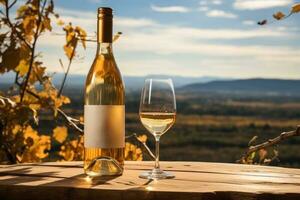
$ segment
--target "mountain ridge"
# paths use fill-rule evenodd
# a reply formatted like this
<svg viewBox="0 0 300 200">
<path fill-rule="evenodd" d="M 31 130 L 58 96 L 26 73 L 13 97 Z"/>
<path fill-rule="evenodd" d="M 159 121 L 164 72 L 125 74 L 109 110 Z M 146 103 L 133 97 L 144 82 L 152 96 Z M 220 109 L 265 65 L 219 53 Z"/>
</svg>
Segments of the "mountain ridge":
<svg viewBox="0 0 300 200">
<path fill-rule="evenodd" d="M 199 83 L 191 84 L 184 86 L 179 90 L 182 90 L 192 92 L 197 92 L 202 91 L 208 92 L 212 91 L 217 92 L 222 92 L 229 93 L 227 92 L 236 93 L 256 93 L 283 94 L 290 95 L 295 94 L 300 95 L 300 80 L 280 79 L 276 79 L 254 78 L 248 79 L 239 79 L 226 81 L 218 80 L 206 83 Z"/>
</svg>

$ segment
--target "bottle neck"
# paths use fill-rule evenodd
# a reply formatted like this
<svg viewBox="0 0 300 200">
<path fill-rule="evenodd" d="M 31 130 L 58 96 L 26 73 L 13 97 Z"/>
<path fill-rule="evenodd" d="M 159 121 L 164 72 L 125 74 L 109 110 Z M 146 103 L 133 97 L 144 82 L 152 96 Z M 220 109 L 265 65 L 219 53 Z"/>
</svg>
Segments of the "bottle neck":
<svg viewBox="0 0 300 200">
<path fill-rule="evenodd" d="M 112 41 L 113 25 L 113 21 L 112 10 L 109 8 L 102 8 L 98 10 L 98 14 L 97 31 L 97 43 L 98 41 L 97 50 L 97 54 L 100 55 L 112 55 Z"/>
<path fill-rule="evenodd" d="M 97 49 L 97 54 L 100 55 L 112 55 L 113 53 L 112 47 L 112 43 L 100 42 L 98 42 Z"/>
</svg>

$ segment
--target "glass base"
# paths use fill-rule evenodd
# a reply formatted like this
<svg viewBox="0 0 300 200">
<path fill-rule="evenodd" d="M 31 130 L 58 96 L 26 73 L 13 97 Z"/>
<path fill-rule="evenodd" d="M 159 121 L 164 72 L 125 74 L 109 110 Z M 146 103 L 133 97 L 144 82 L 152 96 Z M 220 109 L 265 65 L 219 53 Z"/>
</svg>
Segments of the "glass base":
<svg viewBox="0 0 300 200">
<path fill-rule="evenodd" d="M 122 174 L 123 173 L 123 169 L 116 160 L 110 157 L 102 156 L 101 156 L 93 159 L 85 169 L 85 174 L 89 176 L 89 177 L 106 176 L 117 176 Z"/>
<path fill-rule="evenodd" d="M 147 179 L 155 180 L 162 179 L 171 179 L 175 177 L 172 173 L 166 172 L 160 169 L 153 169 L 152 171 L 144 172 L 139 175 L 140 178 Z"/>
</svg>

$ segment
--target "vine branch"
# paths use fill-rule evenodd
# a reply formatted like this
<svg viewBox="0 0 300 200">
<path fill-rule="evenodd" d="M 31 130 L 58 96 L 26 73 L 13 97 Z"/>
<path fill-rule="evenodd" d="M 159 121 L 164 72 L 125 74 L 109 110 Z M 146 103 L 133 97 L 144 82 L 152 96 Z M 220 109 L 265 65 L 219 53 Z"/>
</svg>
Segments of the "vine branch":
<svg viewBox="0 0 300 200">
<path fill-rule="evenodd" d="M 30 49 L 31 51 L 31 55 L 29 67 L 23 86 L 20 97 L 20 101 L 22 102 L 24 97 L 29 80 L 31 72 L 33 67 L 35 56 L 35 48 L 37 40 L 38 40 L 39 32 L 42 20 L 42 15 L 44 11 L 47 1 L 48 0 L 45 0 L 42 5 L 41 11 L 40 12 L 38 16 L 38 19 L 36 25 L 37 25 L 36 30 L 34 37 L 33 44 L 32 42 L 32 47 Z M 38 8 L 39 10 L 41 9 L 39 8 Z"/>
<path fill-rule="evenodd" d="M 13 6 L 17 1 L 18 0 L 16 0 L 11 4 L 9 5 L 8 1 L 9 0 L 5 1 L 5 16 L 7 20 L 7 22 L 10 28 L 12 29 L 12 33 L 16 33 L 15 34 L 17 37 L 18 38 L 30 49 L 31 49 L 31 46 L 24 38 L 16 28 L 15 28 L 10 19 L 9 12 L 9 8 L 10 10 Z"/>
<path fill-rule="evenodd" d="M 244 163 L 245 160 L 254 152 L 256 152 L 262 149 L 266 149 L 267 148 L 275 145 L 278 144 L 284 140 L 285 140 L 292 137 L 296 136 L 300 136 L 300 125 L 298 125 L 296 130 L 291 131 L 287 132 L 283 132 L 278 136 L 274 138 L 268 140 L 260 144 L 254 146 L 250 146 L 248 150 L 246 152 L 242 157 L 242 158 L 236 161 L 239 163 Z"/>
<path fill-rule="evenodd" d="M 64 73 L 64 77 L 60 88 L 57 96 L 60 97 L 62 93 L 65 83 L 67 77 L 69 73 L 70 68 L 74 57 L 78 41 L 78 39 L 76 38 L 73 50 L 72 51 L 71 56 L 69 60 L 68 66 L 66 72 Z M 62 66 L 63 67 L 61 60 L 60 63 Z"/>
<path fill-rule="evenodd" d="M 144 149 L 154 161 L 156 157 L 157 156 L 155 156 L 147 145 L 146 142 L 141 141 L 138 137 L 136 133 L 134 133 L 130 135 L 125 137 L 125 139 L 128 139 L 133 138 L 137 140 L 140 145 L 141 143 L 141 145 Z"/>
<path fill-rule="evenodd" d="M 83 124 L 80 121 L 80 120 L 74 118 L 69 116 L 62 110 L 58 108 L 57 110 L 59 114 L 61 114 L 66 120 L 69 124 L 70 125 L 74 128 L 79 132 L 82 134 L 83 134 L 83 129 L 79 127 L 76 123 Z"/>
</svg>

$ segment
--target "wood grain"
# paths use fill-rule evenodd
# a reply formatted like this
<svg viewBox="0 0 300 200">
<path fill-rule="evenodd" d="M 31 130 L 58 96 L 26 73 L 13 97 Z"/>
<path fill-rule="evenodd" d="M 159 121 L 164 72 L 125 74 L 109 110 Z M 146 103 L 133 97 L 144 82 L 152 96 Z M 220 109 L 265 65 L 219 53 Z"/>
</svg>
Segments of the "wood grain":
<svg viewBox="0 0 300 200">
<path fill-rule="evenodd" d="M 29 164 L 11 165 L 4 165 L 0 166 L 0 200 L 13 200 L 17 199 L 32 200 L 48 200 L 52 199 L 56 200 L 65 199 L 79 200 L 83 199 L 94 200 L 117 200 L 154 199 L 161 200 L 168 199 L 177 200 L 186 199 L 190 200 L 195 199 L 205 199 L 212 200 L 223 199 L 227 200 L 246 199 L 288 199 L 295 200 L 300 199 L 300 169 L 295 169 L 247 165 L 216 163 L 194 162 L 161 162 L 162 168 L 175 174 L 176 178 L 167 180 L 151 181 L 138 178 L 138 175 L 143 171 L 153 168 L 153 162 L 126 162 L 124 176 L 114 177 L 103 177 L 92 180 L 87 179 L 83 173 L 82 162 L 56 162 L 52 163 Z"/>
</svg>

